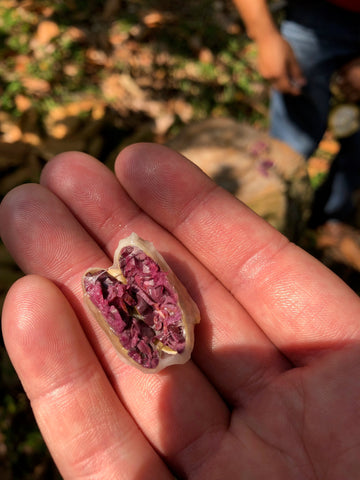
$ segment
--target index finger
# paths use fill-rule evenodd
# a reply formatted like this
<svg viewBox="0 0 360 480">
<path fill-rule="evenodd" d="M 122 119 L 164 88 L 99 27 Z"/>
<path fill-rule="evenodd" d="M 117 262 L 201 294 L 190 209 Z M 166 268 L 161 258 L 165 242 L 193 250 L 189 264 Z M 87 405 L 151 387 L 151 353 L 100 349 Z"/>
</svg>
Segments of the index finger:
<svg viewBox="0 0 360 480">
<path fill-rule="evenodd" d="M 355 293 L 325 267 L 304 251 L 292 244 L 283 236 L 234 197 L 218 187 L 195 166 L 180 155 L 173 155 L 169 163 L 169 149 L 159 146 L 146 146 L 146 154 L 142 145 L 135 145 L 124 150 L 118 158 L 115 167 L 118 178 L 128 193 L 139 206 L 180 240 L 233 294 L 242 304 L 269 338 L 296 364 L 306 363 L 317 353 L 360 337 L 359 327 L 360 301 Z"/>
</svg>

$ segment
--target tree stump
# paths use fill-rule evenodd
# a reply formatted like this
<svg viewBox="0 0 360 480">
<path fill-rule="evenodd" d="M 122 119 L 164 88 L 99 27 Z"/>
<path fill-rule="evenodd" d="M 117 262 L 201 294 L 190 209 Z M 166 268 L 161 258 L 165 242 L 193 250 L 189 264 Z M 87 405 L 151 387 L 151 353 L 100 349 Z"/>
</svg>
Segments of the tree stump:
<svg viewBox="0 0 360 480">
<path fill-rule="evenodd" d="M 197 165 L 218 184 L 233 194 L 276 228 L 287 236 L 291 241 L 297 241 L 303 232 L 310 212 L 312 193 L 304 158 L 282 142 L 271 138 L 267 134 L 245 124 L 226 118 L 218 118 L 202 121 L 185 127 L 178 136 L 168 142 L 167 145 L 181 153 Z"/>
</svg>

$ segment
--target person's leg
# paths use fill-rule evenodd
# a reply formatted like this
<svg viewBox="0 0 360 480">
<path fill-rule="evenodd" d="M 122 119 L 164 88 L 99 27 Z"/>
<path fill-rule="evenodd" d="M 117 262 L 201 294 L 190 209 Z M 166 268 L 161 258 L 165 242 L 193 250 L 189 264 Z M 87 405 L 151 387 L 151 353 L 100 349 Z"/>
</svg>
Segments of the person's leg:
<svg viewBox="0 0 360 480">
<path fill-rule="evenodd" d="M 295 3 L 290 13 L 289 21 L 284 22 L 282 29 L 283 35 L 291 45 L 307 79 L 307 84 L 301 96 L 293 97 L 274 92 L 272 96 L 271 109 L 271 134 L 288 144 L 307 159 L 317 147 L 327 126 L 330 96 L 329 85 L 332 73 L 352 58 L 360 55 L 360 33 L 359 28 L 360 16 L 351 15 L 326 2 L 315 2 L 311 4 L 305 1 L 301 6 Z M 321 189 L 316 192 L 312 220 L 313 227 L 331 218 L 346 220 L 351 212 L 353 191 L 360 187 L 360 131 L 351 137 L 341 140 L 340 151 L 332 166 L 329 177 Z"/>
<path fill-rule="evenodd" d="M 285 21 L 282 26 L 282 34 L 291 45 L 298 61 L 307 80 L 307 83 L 300 96 L 284 95 L 274 90 L 271 97 L 271 124 L 270 135 L 283 141 L 307 158 L 314 152 L 326 129 L 330 98 L 329 85 L 330 79 L 335 67 L 333 62 L 324 51 L 316 32 L 309 28 L 292 21 Z"/>
</svg>

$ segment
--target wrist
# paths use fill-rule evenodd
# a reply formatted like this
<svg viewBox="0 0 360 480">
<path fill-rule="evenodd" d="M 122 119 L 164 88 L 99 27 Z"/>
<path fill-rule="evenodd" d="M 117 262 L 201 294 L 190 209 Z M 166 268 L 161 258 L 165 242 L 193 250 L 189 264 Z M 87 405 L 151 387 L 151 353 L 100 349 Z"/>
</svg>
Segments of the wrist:
<svg viewBox="0 0 360 480">
<path fill-rule="evenodd" d="M 281 37 L 281 34 L 275 25 L 272 21 L 268 23 L 259 23 L 259 25 L 253 25 L 251 29 L 250 27 L 247 31 L 249 38 L 258 44 L 268 41 L 270 38 Z"/>
<path fill-rule="evenodd" d="M 235 5 L 239 12 L 240 16 L 244 22 L 247 34 L 251 39 L 257 42 L 259 40 L 264 36 L 273 34 L 278 31 L 272 16 L 270 12 L 266 0 L 233 0 Z"/>
</svg>

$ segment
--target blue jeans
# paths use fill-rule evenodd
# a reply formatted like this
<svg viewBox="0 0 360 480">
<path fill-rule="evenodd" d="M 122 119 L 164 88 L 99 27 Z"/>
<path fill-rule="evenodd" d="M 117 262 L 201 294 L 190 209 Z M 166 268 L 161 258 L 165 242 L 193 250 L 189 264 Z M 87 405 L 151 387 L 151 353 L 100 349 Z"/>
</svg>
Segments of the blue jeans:
<svg viewBox="0 0 360 480">
<path fill-rule="evenodd" d="M 337 7 L 323 0 L 306 1 L 290 2 L 287 18 L 282 25 L 282 34 L 291 45 L 307 81 L 301 95 L 296 97 L 273 91 L 271 101 L 271 135 L 283 141 L 307 158 L 312 154 L 317 147 L 327 127 L 330 95 L 329 85 L 332 74 L 347 62 L 356 57 L 360 57 L 360 15 Z M 339 153 L 333 163 L 332 168 L 326 183 L 315 196 L 314 213 L 316 223 L 321 223 L 329 218 L 347 219 L 353 208 L 352 194 L 360 185 L 360 130 L 353 135 L 340 141 L 341 147 Z"/>
</svg>

